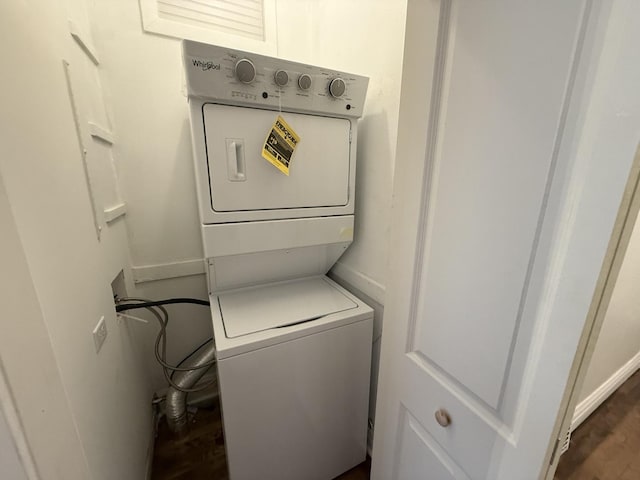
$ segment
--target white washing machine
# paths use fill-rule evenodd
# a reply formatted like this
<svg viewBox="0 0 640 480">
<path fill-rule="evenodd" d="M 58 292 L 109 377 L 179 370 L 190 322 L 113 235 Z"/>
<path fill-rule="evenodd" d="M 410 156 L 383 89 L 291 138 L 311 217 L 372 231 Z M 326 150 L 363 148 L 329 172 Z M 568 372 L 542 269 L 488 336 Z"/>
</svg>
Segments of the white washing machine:
<svg viewBox="0 0 640 480">
<path fill-rule="evenodd" d="M 353 241 L 357 120 L 362 113 L 368 81 L 365 77 L 187 41 L 183 42 L 183 53 L 190 107 L 197 190 L 217 358 L 225 443 L 231 480 L 329 480 L 365 460 L 373 319 L 372 309 L 324 275 Z M 278 115 L 299 137 L 287 175 L 261 156 L 264 145 Z"/>
</svg>

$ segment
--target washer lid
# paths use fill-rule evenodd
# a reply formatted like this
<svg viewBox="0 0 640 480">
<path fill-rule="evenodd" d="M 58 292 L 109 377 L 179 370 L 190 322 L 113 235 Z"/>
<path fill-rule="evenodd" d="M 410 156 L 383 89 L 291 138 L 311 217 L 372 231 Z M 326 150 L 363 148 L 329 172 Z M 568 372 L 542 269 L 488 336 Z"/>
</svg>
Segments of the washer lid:
<svg viewBox="0 0 640 480">
<path fill-rule="evenodd" d="M 234 338 L 270 329 L 298 324 L 334 313 L 357 308 L 357 304 L 348 298 L 321 277 L 313 277 L 280 283 L 248 288 L 218 295 L 220 310 L 227 338 Z"/>
</svg>

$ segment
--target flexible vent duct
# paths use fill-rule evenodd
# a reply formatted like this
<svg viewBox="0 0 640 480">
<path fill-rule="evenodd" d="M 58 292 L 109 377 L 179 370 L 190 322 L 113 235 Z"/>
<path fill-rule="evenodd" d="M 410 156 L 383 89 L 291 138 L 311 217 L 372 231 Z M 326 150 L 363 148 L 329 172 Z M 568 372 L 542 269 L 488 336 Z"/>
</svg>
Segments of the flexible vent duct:
<svg viewBox="0 0 640 480">
<path fill-rule="evenodd" d="M 188 371 L 176 371 L 172 380 L 179 387 L 187 390 L 193 388 L 196 384 L 211 367 L 197 368 L 197 367 L 215 359 L 215 347 L 213 342 L 209 342 L 196 351 L 181 367 L 196 369 Z M 187 412 L 186 405 L 187 393 L 170 386 L 166 399 L 166 414 L 168 426 L 172 432 L 179 433 L 184 431 L 187 425 Z"/>
</svg>

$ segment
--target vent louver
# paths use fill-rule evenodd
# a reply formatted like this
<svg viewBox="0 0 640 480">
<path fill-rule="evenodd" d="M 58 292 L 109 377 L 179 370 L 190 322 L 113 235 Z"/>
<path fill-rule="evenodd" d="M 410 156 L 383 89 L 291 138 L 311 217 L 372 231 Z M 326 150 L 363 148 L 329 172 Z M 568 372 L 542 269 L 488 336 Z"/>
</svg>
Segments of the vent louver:
<svg viewBox="0 0 640 480">
<path fill-rule="evenodd" d="M 262 0 L 157 0 L 158 17 L 162 19 L 203 28 L 207 28 L 231 34 L 244 36 L 252 39 L 261 41 L 265 40 L 264 7 Z"/>
</svg>

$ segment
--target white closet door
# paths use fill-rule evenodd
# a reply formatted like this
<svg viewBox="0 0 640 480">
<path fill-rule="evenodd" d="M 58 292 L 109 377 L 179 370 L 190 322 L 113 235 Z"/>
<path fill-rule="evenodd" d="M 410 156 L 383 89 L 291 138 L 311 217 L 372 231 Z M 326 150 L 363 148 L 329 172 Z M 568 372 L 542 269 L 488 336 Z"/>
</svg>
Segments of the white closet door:
<svg viewBox="0 0 640 480">
<path fill-rule="evenodd" d="M 423 479 L 533 480 L 546 472 L 543 464 L 578 343 L 594 291 L 633 156 L 611 154 L 605 161 L 592 157 L 594 140 L 604 141 L 611 132 L 593 108 L 605 96 L 597 85 L 618 85 L 633 69 L 612 69 L 622 51 L 638 26 L 619 24 L 639 13 L 633 2 L 613 2 L 496 0 L 479 1 L 409 0 L 394 195 L 389 284 L 386 304 L 373 459 L 373 479 Z M 624 141 L 637 142 L 639 104 L 617 116 L 631 126 Z M 625 64 L 637 65 L 628 53 Z M 614 37 L 626 31 L 625 41 Z"/>
</svg>

